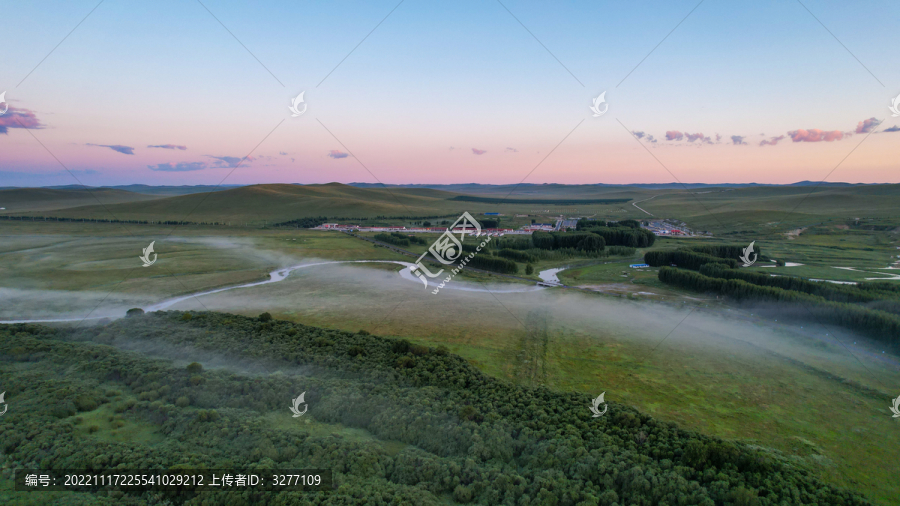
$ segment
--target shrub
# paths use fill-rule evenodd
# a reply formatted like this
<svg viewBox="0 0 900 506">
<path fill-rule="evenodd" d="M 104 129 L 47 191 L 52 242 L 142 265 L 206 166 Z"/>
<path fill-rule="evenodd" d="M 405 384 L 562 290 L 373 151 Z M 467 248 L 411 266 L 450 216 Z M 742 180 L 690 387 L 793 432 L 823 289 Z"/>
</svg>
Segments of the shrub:
<svg viewBox="0 0 900 506">
<path fill-rule="evenodd" d="M 360 330 L 356 333 L 360 335 L 366 335 L 364 336 L 371 335 L 369 334 L 371 333 L 366 330 Z"/>
<path fill-rule="evenodd" d="M 473 492 L 471 488 L 463 485 L 458 485 L 454 490 L 453 494 L 453 498 L 456 502 L 465 504 L 471 502 L 473 496 Z"/>
<path fill-rule="evenodd" d="M 264 323 L 272 320 L 272 317 L 270 313 L 266 312 L 265 312 L 261 314 L 260 314 L 258 318 L 259 321 Z"/>
<path fill-rule="evenodd" d="M 65 402 L 60 402 L 53 406 L 51 410 L 52 415 L 58 418 L 64 418 L 75 415 L 77 411 L 75 406 L 73 402 L 69 401 L 63 401 Z"/>
<path fill-rule="evenodd" d="M 392 352 L 400 354 L 406 354 L 410 349 L 411 343 L 404 339 L 400 339 L 402 340 L 395 341 L 392 347 Z"/>
<path fill-rule="evenodd" d="M 75 406 L 78 411 L 92 411 L 96 409 L 100 404 L 91 396 L 86 395 L 82 395 L 75 398 Z"/>
<path fill-rule="evenodd" d="M 191 362 L 193 363 L 188 364 L 186 368 L 187 371 L 192 374 L 198 374 L 203 372 L 203 367 L 200 363 L 196 362 Z"/>
<path fill-rule="evenodd" d="M 181 320 L 187 322 L 187 321 L 191 321 L 192 317 L 191 313 L 187 312 L 189 313 L 185 313 L 181 316 Z"/>
<path fill-rule="evenodd" d="M 533 265 L 529 263 L 529 264 L 526 265 L 525 272 L 526 275 L 532 275 L 534 271 L 534 269 Z"/>
<path fill-rule="evenodd" d="M 470 405 L 466 405 L 459 409 L 458 415 L 461 419 L 470 420 L 476 420 L 479 416 L 478 410 L 474 407 Z"/>
<path fill-rule="evenodd" d="M 409 353 L 410 351 L 413 355 L 420 356 L 425 355 L 429 353 L 429 348 L 424 346 L 412 344 L 409 348 Z"/>
<path fill-rule="evenodd" d="M 395 367 L 400 368 L 411 368 L 415 366 L 416 361 L 414 357 L 409 355 L 405 355 L 398 358 L 395 362 Z"/>
<path fill-rule="evenodd" d="M 177 399 L 175 405 L 181 408 L 187 407 L 190 403 L 190 399 L 186 396 L 182 396 Z"/>
<path fill-rule="evenodd" d="M 144 314 L 144 310 L 140 308 L 132 308 L 126 311 L 126 317 L 132 317 L 142 315 Z"/>
</svg>

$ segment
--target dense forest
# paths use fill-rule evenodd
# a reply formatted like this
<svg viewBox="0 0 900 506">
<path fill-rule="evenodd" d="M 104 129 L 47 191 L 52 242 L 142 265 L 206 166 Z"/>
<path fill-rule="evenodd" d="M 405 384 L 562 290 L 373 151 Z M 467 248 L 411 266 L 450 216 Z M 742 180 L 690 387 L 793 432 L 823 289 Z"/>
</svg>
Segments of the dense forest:
<svg viewBox="0 0 900 506">
<path fill-rule="evenodd" d="M 482 504 L 486 505 L 631 506 L 861 505 L 870 503 L 857 493 L 827 485 L 801 464 L 770 450 L 705 436 L 653 418 L 613 401 L 604 417 L 590 416 L 591 394 L 519 386 L 484 375 L 460 357 L 438 349 L 372 335 L 331 330 L 274 320 L 267 313 L 255 318 L 217 313 L 158 312 L 143 315 L 138 309 L 127 318 L 79 330 L 20 324 L 0 327 L 0 377 L 10 408 L 0 425 L 0 482 L 8 482 L 11 468 L 52 469 L 288 469 L 321 468 L 334 470 L 333 491 L 276 494 L 209 492 L 54 494 L 10 492 L 0 486 L 0 501 L 19 504 L 43 504 L 66 497 L 70 503 L 117 505 L 395 505 Z M 303 391 L 310 410 L 301 420 L 290 417 L 290 400 Z"/>
</svg>

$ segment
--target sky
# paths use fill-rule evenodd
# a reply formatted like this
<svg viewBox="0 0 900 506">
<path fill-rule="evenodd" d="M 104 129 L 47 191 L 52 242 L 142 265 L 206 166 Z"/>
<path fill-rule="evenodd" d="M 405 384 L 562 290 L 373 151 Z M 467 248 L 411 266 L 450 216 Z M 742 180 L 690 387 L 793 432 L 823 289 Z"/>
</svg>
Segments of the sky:
<svg viewBox="0 0 900 506">
<path fill-rule="evenodd" d="M 251 3 L 216 0 L 135 3 L 73 0 L 6 3 L 1 38 L 0 90 L 9 110 L 0 117 L 0 186 L 101 185 L 139 184 L 162 185 L 360 182 L 437 184 L 464 183 L 788 183 L 805 180 L 899 183 L 900 116 L 888 109 L 900 94 L 900 68 L 896 60 L 900 11 L 887 1 L 859 3 L 814 0 L 741 2 L 689 1 L 650 2 L 402 1 L 278 2 Z M 289 108 L 302 91 L 303 99 L 295 118 Z M 593 101 L 603 92 L 604 102 L 592 113 Z"/>
</svg>

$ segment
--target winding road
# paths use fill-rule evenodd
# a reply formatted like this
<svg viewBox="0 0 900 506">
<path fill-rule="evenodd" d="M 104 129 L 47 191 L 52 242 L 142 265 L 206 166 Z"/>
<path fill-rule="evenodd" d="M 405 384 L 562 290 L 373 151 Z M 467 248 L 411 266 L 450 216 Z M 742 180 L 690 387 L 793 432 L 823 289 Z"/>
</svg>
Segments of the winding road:
<svg viewBox="0 0 900 506">
<path fill-rule="evenodd" d="M 647 201 L 657 197 L 658 195 L 654 195 L 653 197 L 632 203 L 633 206 L 650 216 L 655 216 L 651 213 L 650 213 L 637 205 L 639 203 Z"/>
</svg>

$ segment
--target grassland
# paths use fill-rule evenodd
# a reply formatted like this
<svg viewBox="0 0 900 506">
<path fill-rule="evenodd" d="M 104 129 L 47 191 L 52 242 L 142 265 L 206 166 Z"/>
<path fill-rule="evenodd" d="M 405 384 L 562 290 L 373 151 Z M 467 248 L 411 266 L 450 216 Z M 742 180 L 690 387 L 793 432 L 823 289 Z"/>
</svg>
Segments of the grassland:
<svg viewBox="0 0 900 506">
<path fill-rule="evenodd" d="M 102 188 L 86 189 L 74 189 L 66 190 L 39 188 L 24 188 L 20 189 L 12 189 L 0 190 L 0 207 L 6 208 L 0 211 L 0 215 L 15 215 L 83 206 L 98 206 L 134 202 L 144 202 L 157 199 L 162 197 L 120 190 Z"/>
<path fill-rule="evenodd" d="M 893 476 L 900 435 L 887 407 L 900 381 L 896 357 L 882 353 L 861 337 L 788 318 L 777 321 L 761 319 L 753 309 L 671 290 L 657 282 L 655 269 L 630 269 L 627 265 L 641 257 L 580 262 L 559 276 L 567 284 L 591 288 L 605 293 L 551 290 L 526 295 L 445 290 L 436 297 L 397 278 L 393 265 L 335 266 L 293 273 L 285 282 L 189 300 L 176 309 L 229 311 L 254 316 L 265 310 L 280 318 L 347 331 L 365 330 L 435 346 L 443 344 L 489 374 L 522 384 L 599 394 L 692 429 L 777 449 L 808 465 L 831 482 L 860 490 L 880 504 L 895 504 L 900 488 Z M 21 317 L 38 310 L 84 314 L 96 307 L 140 305 L 175 295 L 260 279 L 277 267 L 314 260 L 410 259 L 340 233 L 236 226 L 216 227 L 0 221 L 0 285 L 8 302 L 1 315 Z M 897 185 L 877 188 L 826 188 L 805 198 L 809 188 L 753 188 L 692 195 L 670 190 L 633 192 L 636 199 L 660 196 L 640 205 L 658 217 L 681 219 L 700 231 L 709 223 L 713 238 L 660 239 L 653 249 L 698 244 L 757 243 L 767 257 L 805 265 L 775 268 L 751 267 L 776 274 L 851 281 L 876 276 L 834 267 L 852 267 L 871 272 L 897 262 Z M 251 195 L 232 216 L 251 220 L 331 214 L 313 200 L 284 207 L 276 195 Z M 408 202 L 420 202 L 425 216 L 452 211 L 439 191 L 409 189 Z M 144 220 L 143 207 L 154 204 L 152 217 L 175 215 L 161 200 L 109 206 Z M 407 213 L 351 199 L 330 207 L 336 215 L 366 208 L 374 215 Z M 645 215 L 630 205 L 598 209 L 596 218 L 640 218 Z M 153 267 L 142 268 L 136 256 L 153 239 L 160 259 Z M 532 215 L 524 220 L 548 221 L 551 215 L 529 212 L 528 206 L 512 205 L 505 212 Z M 200 216 L 216 216 L 226 203 L 220 202 Z M 537 270 L 574 263 L 547 262 L 537 264 Z M 624 300 L 626 295 L 655 301 Z M 491 287 L 497 277 L 481 279 Z M 379 194 L 386 206 L 393 197 Z"/>
</svg>

